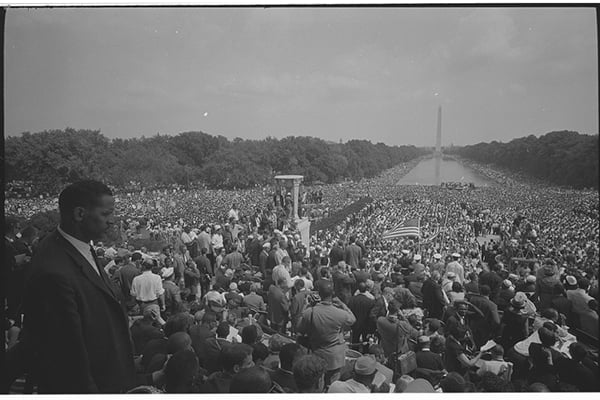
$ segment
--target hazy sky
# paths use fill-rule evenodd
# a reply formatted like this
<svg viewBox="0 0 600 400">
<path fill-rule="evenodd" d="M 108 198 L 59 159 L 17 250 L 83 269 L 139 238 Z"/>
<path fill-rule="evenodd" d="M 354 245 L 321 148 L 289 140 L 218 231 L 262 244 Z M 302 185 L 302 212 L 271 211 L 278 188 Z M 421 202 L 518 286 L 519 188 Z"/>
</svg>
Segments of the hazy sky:
<svg viewBox="0 0 600 400">
<path fill-rule="evenodd" d="M 309 8 L 239 8 L 7 9 L 5 37 L 5 132 L 9 135 L 53 129 L 98 129 L 109 138 L 199 131 L 234 138 L 262 139 L 267 136 L 311 135 L 334 141 L 362 138 L 393 144 L 435 145 L 437 106 L 443 106 L 443 144 L 465 144 L 542 134 L 555 130 L 573 130 L 589 134 L 598 134 L 598 65 L 595 9 L 587 8 Z"/>
</svg>

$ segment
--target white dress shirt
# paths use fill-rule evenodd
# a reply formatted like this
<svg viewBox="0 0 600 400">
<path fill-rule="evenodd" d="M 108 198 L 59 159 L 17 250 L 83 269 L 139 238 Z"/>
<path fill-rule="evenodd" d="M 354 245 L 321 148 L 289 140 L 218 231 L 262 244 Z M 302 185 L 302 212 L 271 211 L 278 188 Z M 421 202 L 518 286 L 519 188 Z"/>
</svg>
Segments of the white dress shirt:
<svg viewBox="0 0 600 400">
<path fill-rule="evenodd" d="M 91 243 L 86 243 L 68 234 L 58 226 L 57 230 L 68 242 L 72 244 L 79 253 L 85 258 L 96 273 L 100 276 L 100 273 L 90 249 Z"/>
<path fill-rule="evenodd" d="M 162 280 L 160 276 L 153 273 L 149 270 L 145 270 L 142 274 L 135 277 L 132 282 L 131 291 L 131 295 L 135 297 L 137 301 L 147 302 L 156 300 L 165 292 L 162 284 Z"/>
</svg>

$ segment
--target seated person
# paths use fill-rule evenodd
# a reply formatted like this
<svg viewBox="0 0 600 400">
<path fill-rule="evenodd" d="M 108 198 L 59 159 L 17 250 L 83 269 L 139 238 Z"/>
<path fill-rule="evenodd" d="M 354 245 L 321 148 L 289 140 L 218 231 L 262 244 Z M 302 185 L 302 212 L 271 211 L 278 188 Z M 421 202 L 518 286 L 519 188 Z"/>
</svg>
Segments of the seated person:
<svg viewBox="0 0 600 400">
<path fill-rule="evenodd" d="M 269 374 L 264 368 L 257 366 L 251 366 L 253 367 L 246 368 L 238 372 L 231 381 L 230 393 L 271 393 L 278 390 L 273 390 L 273 383 Z"/>
<path fill-rule="evenodd" d="M 279 366 L 275 371 L 270 372 L 271 381 L 275 382 L 286 392 L 292 393 L 297 391 L 296 383 L 295 383 L 292 370 L 293 368 L 294 361 L 305 354 L 305 352 L 301 346 L 296 343 L 288 343 L 282 347 L 279 353 L 279 357 L 280 361 Z"/>
<path fill-rule="evenodd" d="M 131 325 L 130 330 L 134 347 L 134 354 L 138 355 L 141 354 L 144 348 L 148 342 L 154 339 L 160 339 L 165 336 L 162 330 L 162 326 L 166 323 L 160 316 L 160 309 L 158 305 L 151 305 L 144 308 L 143 318 L 137 320 Z"/>
<path fill-rule="evenodd" d="M 510 381 L 512 370 L 512 363 L 508 362 L 504 360 L 504 348 L 498 344 L 490 349 L 490 351 L 492 358 L 491 360 L 482 360 L 481 364 L 477 372 L 478 376 L 483 376 L 485 373 L 490 372 L 501 377 L 506 381 Z"/>
<path fill-rule="evenodd" d="M 234 376 L 243 369 L 254 366 L 252 358 L 252 347 L 246 344 L 240 343 L 235 343 L 222 348 L 220 355 L 220 359 L 221 371 L 215 372 L 208 376 L 205 382 L 199 390 L 203 393 L 230 393 L 231 383 Z"/>
<path fill-rule="evenodd" d="M 587 351 L 581 343 L 576 342 L 571 344 L 569 348 L 570 359 L 566 357 L 559 358 L 557 362 L 557 368 L 560 381 L 566 383 L 573 385 L 581 392 L 600 391 L 599 382 L 597 377 L 598 365 L 595 365 L 593 361 L 587 357 L 588 355 Z"/>
<path fill-rule="evenodd" d="M 468 339 L 466 335 L 467 330 L 463 327 L 459 325 L 452 325 L 449 330 L 449 334 L 446 340 L 446 357 L 445 364 L 448 371 L 457 373 L 463 375 L 469 371 L 469 369 L 475 366 L 482 356 L 481 352 L 477 353 L 477 355 L 473 357 L 467 347 Z"/>
<path fill-rule="evenodd" d="M 552 391 L 556 390 L 558 381 L 558 371 L 557 366 L 560 360 L 563 356 L 560 352 L 553 348 L 557 340 L 555 332 L 545 327 L 541 327 L 538 331 L 540 343 L 530 343 L 529 350 L 530 360 L 532 367 L 529 373 L 529 382 L 533 383 L 537 382 L 545 384 Z"/>
<path fill-rule="evenodd" d="M 327 364 L 323 359 L 312 354 L 301 357 L 297 360 L 293 368 L 293 375 L 297 387 L 298 393 L 322 393 L 324 389 L 325 383 L 324 377 L 325 375 Z"/>
<path fill-rule="evenodd" d="M 334 381 L 329 388 L 328 393 L 369 393 L 378 391 L 381 389 L 374 387 L 373 382 L 377 369 L 376 370 L 377 362 L 372 356 L 362 356 L 355 361 L 353 377 L 346 381 Z M 383 383 L 382 388 L 384 392 L 389 391 L 389 386 L 384 384 Z M 384 390 L 386 386 L 388 390 Z"/>
<path fill-rule="evenodd" d="M 165 388 L 166 393 L 193 393 L 197 392 L 201 376 L 201 371 L 196 354 L 191 350 L 182 350 L 175 353 L 167 362 L 164 370 Z"/>
</svg>

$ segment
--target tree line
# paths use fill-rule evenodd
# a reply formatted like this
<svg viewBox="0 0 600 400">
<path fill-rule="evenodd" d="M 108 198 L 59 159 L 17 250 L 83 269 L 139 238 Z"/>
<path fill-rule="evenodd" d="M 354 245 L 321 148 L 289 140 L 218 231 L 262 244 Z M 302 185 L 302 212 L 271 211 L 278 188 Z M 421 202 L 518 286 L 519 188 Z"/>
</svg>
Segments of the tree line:
<svg viewBox="0 0 600 400">
<path fill-rule="evenodd" d="M 132 182 L 138 182 L 145 186 L 202 184 L 210 188 L 245 188 L 271 183 L 275 174 L 304 174 L 306 184 L 318 182 L 333 183 L 347 178 L 354 180 L 373 177 L 392 166 L 415 159 L 428 151 L 412 146 L 388 146 L 382 143 L 373 144 L 366 140 L 353 140 L 339 144 L 312 137 L 289 137 L 278 139 L 269 137 L 263 140 L 228 139 L 222 136 L 216 136 L 201 132 L 184 132 L 174 136 L 162 135 L 128 139 L 109 139 L 97 130 L 77 130 L 69 128 L 63 130 L 51 130 L 35 133 L 26 132 L 19 136 L 7 137 L 5 141 L 5 177 L 7 181 L 26 181 L 50 194 L 56 193 L 67 184 L 85 178 L 99 179 L 117 187 L 126 187 Z"/>
<path fill-rule="evenodd" d="M 539 137 L 532 135 L 526 137 L 515 139 L 507 143 L 494 141 L 490 143 L 482 143 L 456 148 L 446 151 L 480 163 L 496 165 L 543 180 L 556 185 L 578 188 L 599 188 L 599 142 L 598 135 L 586 135 L 571 131 L 554 131 Z"/>
</svg>

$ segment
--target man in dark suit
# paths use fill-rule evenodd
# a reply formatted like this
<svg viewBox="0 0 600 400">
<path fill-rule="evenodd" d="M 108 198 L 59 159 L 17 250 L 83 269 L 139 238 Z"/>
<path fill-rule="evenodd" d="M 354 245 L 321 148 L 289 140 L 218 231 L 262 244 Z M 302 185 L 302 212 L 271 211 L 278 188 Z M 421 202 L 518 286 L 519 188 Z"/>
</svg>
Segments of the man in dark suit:
<svg viewBox="0 0 600 400">
<path fill-rule="evenodd" d="M 443 314 L 444 308 L 447 304 L 447 298 L 445 297 L 440 284 L 441 277 L 439 271 L 433 271 L 430 278 L 424 281 L 421 290 L 423 301 L 423 305 L 429 312 L 428 316 L 431 318 L 441 319 Z"/>
<path fill-rule="evenodd" d="M 108 186 L 96 181 L 81 181 L 64 188 L 59 197 L 60 225 L 41 242 L 33 258 L 32 274 L 27 282 L 25 298 L 25 341 L 30 350 L 29 361 L 36 373 L 39 393 L 122 393 L 135 386 L 135 373 L 132 347 L 127 318 L 104 270 L 98 267 L 89 241 L 101 239 L 113 223 L 114 200 Z"/>
<path fill-rule="evenodd" d="M 350 244 L 346 247 L 345 252 L 345 259 L 346 263 L 351 267 L 357 268 L 359 267 L 359 263 L 362 258 L 362 250 L 356 243 L 356 239 L 353 235 L 350 238 Z"/>
<path fill-rule="evenodd" d="M 365 282 L 360 282 L 358 285 L 358 293 L 349 299 L 348 306 L 355 316 L 356 317 L 356 321 L 352 328 L 352 343 L 359 343 L 359 341 L 363 342 L 367 340 L 367 335 L 369 332 L 369 315 L 375 303 L 374 298 L 367 291 L 367 286 Z"/>
<path fill-rule="evenodd" d="M 338 240 L 338 241 L 331 249 L 329 253 L 329 254 L 331 265 L 337 265 L 339 261 L 343 261 L 345 258 L 344 243 L 342 240 Z"/>
<path fill-rule="evenodd" d="M 469 299 L 471 304 L 483 312 L 483 317 L 472 319 L 470 323 L 474 338 L 475 344 L 479 347 L 486 343 L 489 339 L 493 339 L 500 327 L 500 319 L 497 305 L 489 299 L 491 291 L 488 285 L 480 285 L 480 294 L 472 294 Z"/>
</svg>

